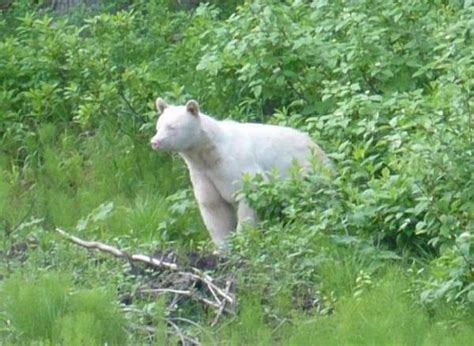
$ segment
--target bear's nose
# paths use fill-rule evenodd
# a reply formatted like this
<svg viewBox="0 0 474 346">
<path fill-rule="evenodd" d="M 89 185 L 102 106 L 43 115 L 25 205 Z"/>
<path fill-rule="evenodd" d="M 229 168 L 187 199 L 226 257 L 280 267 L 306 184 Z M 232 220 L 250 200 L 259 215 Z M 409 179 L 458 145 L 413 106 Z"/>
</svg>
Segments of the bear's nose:
<svg viewBox="0 0 474 346">
<path fill-rule="evenodd" d="M 160 148 L 160 141 L 156 139 L 155 139 L 151 141 L 151 145 L 154 150 L 156 150 Z"/>
</svg>

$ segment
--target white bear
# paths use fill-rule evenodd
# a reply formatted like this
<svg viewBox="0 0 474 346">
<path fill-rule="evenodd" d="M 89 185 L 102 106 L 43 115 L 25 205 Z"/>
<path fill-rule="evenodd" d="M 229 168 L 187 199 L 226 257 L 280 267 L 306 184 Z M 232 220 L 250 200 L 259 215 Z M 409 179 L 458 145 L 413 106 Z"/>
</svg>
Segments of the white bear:
<svg viewBox="0 0 474 346">
<path fill-rule="evenodd" d="M 240 123 L 228 120 L 220 121 L 201 113 L 197 101 L 189 100 L 184 107 L 169 105 L 159 97 L 156 101 L 156 107 L 161 113 L 156 125 L 156 133 L 151 140 L 152 149 L 177 152 L 183 157 L 189 170 L 195 196 L 204 222 L 215 244 L 219 247 L 224 247 L 229 233 L 244 223 L 255 225 L 257 213 L 246 204 L 245 200 L 236 200 L 235 194 L 242 186 L 242 175 L 246 173 L 252 175 L 266 173 L 276 168 L 282 177 L 288 176 L 289 168 L 297 162 L 302 169 L 310 167 L 312 157 L 330 166 L 328 158 L 322 150 L 307 134 L 288 127 L 250 123 Z"/>
</svg>

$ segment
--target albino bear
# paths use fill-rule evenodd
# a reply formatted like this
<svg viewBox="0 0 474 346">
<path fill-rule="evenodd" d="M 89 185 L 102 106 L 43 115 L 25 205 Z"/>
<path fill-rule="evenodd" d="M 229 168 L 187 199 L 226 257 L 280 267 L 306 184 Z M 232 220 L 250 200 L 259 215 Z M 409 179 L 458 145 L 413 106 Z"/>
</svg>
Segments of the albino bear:
<svg viewBox="0 0 474 346">
<path fill-rule="evenodd" d="M 279 126 L 248 123 L 239 123 L 232 121 L 220 121 L 201 113 L 197 102 L 193 100 L 188 101 L 185 106 L 171 106 L 159 97 L 156 101 L 156 107 L 161 113 L 156 125 L 156 134 L 151 140 L 152 149 L 177 152 L 182 156 L 188 167 L 194 191 L 203 220 L 215 244 L 220 247 L 225 246 L 226 239 L 230 232 L 244 223 L 256 224 L 256 212 L 248 206 L 244 200 L 236 200 L 235 194 L 242 186 L 242 176 L 245 172 L 251 175 L 264 174 L 276 168 L 282 177 L 287 176 L 291 166 L 296 162 L 303 168 L 309 168 L 313 157 L 328 165 L 329 160 L 319 146 L 306 134 L 291 128 Z"/>
</svg>

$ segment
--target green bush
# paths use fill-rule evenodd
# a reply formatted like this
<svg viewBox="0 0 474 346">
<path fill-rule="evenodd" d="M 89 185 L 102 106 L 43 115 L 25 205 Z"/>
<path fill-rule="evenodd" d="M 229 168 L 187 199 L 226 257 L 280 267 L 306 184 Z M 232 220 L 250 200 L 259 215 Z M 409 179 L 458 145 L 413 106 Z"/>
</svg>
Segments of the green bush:
<svg viewBox="0 0 474 346">
<path fill-rule="evenodd" d="M 83 285 L 96 285 L 97 278 L 134 281 L 129 277 L 103 274 L 111 269 L 58 244 L 48 230 L 58 226 L 72 230 L 79 235 L 146 251 L 173 246 L 180 250 L 207 248 L 208 240 L 191 193 L 184 163 L 170 155 L 153 153 L 148 144 L 156 117 L 153 101 L 159 95 L 176 104 L 196 97 L 205 111 L 220 118 L 258 121 L 295 127 L 308 132 L 329 154 L 337 171 L 332 175 L 318 168 L 303 178 L 295 175 L 283 182 L 271 176 L 248 178 L 242 192 L 262 218 L 258 227 L 233 236 L 230 256 L 238 273 L 239 294 L 263 292 L 260 305 L 251 299 L 237 319 L 246 342 L 260 337 L 268 343 L 281 336 L 271 332 L 283 320 L 296 319 L 309 301 L 313 311 L 332 317 L 315 321 L 315 336 L 339 331 L 348 343 L 361 342 L 359 331 L 366 331 L 376 343 L 384 341 L 376 329 L 390 326 L 402 310 L 414 312 L 401 327 L 401 335 L 390 335 L 399 343 L 429 343 L 445 333 L 431 328 L 423 309 L 434 311 L 441 305 L 458 314 L 438 318 L 441 323 L 455 324 L 469 317 L 474 298 L 473 273 L 474 186 L 472 168 L 474 164 L 473 121 L 474 46 L 472 35 L 474 8 L 469 1 L 419 0 L 404 3 L 376 1 L 279 1 L 211 2 L 189 10 L 168 1 L 105 2 L 101 11 L 81 9 L 62 16 L 25 1 L 19 0 L 0 19 L 0 273 L 7 278 L 3 288 L 8 338 L 16 341 L 100 343 L 120 337 L 103 333 L 100 327 L 106 317 L 90 306 L 83 310 L 75 306 L 74 299 L 96 302 L 114 299 L 95 290 L 74 295 L 71 282 L 61 277 L 42 277 L 32 286 L 11 275 L 16 268 L 73 270 Z M 390 284 L 397 290 L 410 290 L 420 309 L 403 299 L 389 311 L 382 295 L 391 293 Z M 406 288 L 379 275 L 389 265 L 406 272 Z M 294 335 L 294 343 L 313 338 L 313 321 Z M 372 326 L 351 318 L 359 309 L 378 322 Z M 410 323 L 428 331 L 421 341 L 412 332 Z M 372 305 L 363 293 L 372 288 L 375 299 Z M 42 291 L 41 299 L 34 300 L 34 287 Z M 235 332 L 228 331 L 228 340 L 240 340 Z M 470 338 L 469 331 L 459 333 L 459 340 Z M 24 255 L 17 255 L 16 248 L 28 247 Z M 253 327 L 265 324 L 261 336 Z M 31 309 L 46 312 L 40 319 Z M 83 262 L 83 268 L 70 269 Z"/>
</svg>

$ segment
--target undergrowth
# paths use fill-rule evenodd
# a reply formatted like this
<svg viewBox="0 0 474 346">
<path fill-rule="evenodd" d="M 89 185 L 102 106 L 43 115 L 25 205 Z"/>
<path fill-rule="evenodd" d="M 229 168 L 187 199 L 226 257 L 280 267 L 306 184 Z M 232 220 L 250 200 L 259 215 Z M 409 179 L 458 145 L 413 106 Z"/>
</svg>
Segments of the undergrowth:
<svg viewBox="0 0 474 346">
<path fill-rule="evenodd" d="M 124 318 L 119 311 L 119 307 L 112 295 L 103 289 L 83 289 L 73 293 L 71 280 L 67 274 L 49 273 L 36 278 L 30 278 L 29 282 L 18 276 L 12 276 L 4 283 L 1 291 L 2 303 L 2 309 L 8 317 L 12 327 L 18 337 L 18 340 L 5 339 L 11 342 L 16 341 L 22 343 L 49 342 L 53 344 L 90 345 L 100 345 L 105 343 L 118 344 L 125 344 Z"/>
<path fill-rule="evenodd" d="M 0 16 L 0 344 L 157 344 L 182 342 L 169 322 L 169 313 L 198 323 L 180 325 L 187 334 L 207 344 L 279 344 L 474 345 L 472 326 L 474 322 L 473 237 L 474 217 L 473 66 L 473 7 L 471 2 L 418 0 L 407 3 L 375 1 L 220 1 L 189 8 L 180 7 L 173 1 L 105 1 L 102 9 L 79 9 L 60 16 L 43 5 L 17 0 Z M 102 241 L 132 252 L 203 256 L 213 249 L 195 203 L 184 163 L 176 156 L 154 152 L 148 147 L 156 118 L 153 102 L 158 95 L 178 105 L 191 98 L 197 98 L 205 111 L 218 117 L 291 126 L 308 132 L 329 153 L 336 172 L 323 172 L 316 163 L 313 172 L 301 179 L 297 174 L 284 182 L 268 177 L 248 177 L 241 193 L 259 213 L 261 223 L 232 236 L 224 268 L 235 276 L 234 290 L 239 302 L 236 315 L 226 315 L 213 328 L 214 313 L 187 303 L 170 306 L 173 296 L 146 297 L 137 293 L 139 287 L 152 287 L 158 273 L 67 244 L 54 233 L 56 226 L 80 237 Z"/>
</svg>

